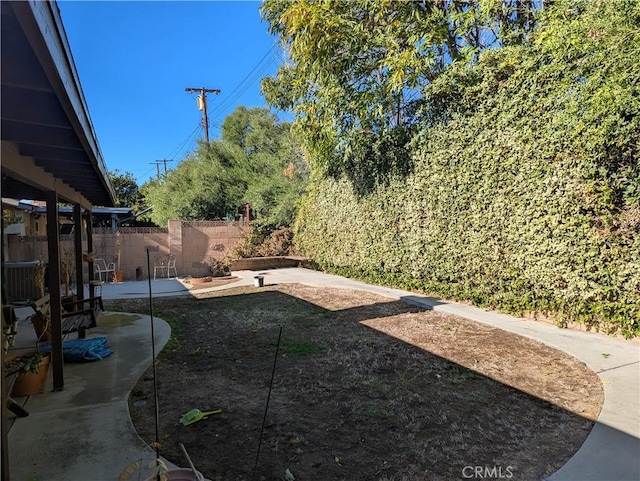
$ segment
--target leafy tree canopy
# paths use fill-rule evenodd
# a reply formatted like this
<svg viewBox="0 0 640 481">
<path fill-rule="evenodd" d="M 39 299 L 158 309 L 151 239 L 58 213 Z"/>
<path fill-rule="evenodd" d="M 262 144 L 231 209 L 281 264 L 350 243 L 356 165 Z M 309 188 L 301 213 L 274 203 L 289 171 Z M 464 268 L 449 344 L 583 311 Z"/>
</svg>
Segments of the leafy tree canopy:
<svg viewBox="0 0 640 481">
<path fill-rule="evenodd" d="M 132 209 L 133 214 L 137 214 L 143 211 L 147 208 L 144 197 L 133 174 L 129 172 L 122 172 L 118 168 L 107 173 L 116 193 L 115 207 L 128 207 Z M 142 215 L 137 220 L 145 221 L 149 220 L 148 216 Z"/>
<path fill-rule="evenodd" d="M 140 190 L 136 180 L 132 173 L 128 172 L 122 172 L 118 169 L 113 170 L 108 173 L 111 182 L 114 188 L 116 195 L 116 207 L 131 207 L 135 213 L 142 210 L 146 207 L 144 203 L 144 198 Z"/>
<path fill-rule="evenodd" d="M 220 139 L 207 144 L 201 142 L 196 151 L 190 155 L 174 169 L 161 178 L 149 181 L 142 189 L 146 200 L 153 208 L 152 219 L 161 226 L 170 219 L 197 220 L 236 219 L 244 211 L 243 205 L 249 202 L 254 216 L 277 225 L 289 225 L 295 216 L 296 204 L 304 191 L 309 173 L 309 169 L 291 133 L 289 124 L 279 122 L 275 116 L 266 109 L 239 106 L 223 123 Z"/>
<path fill-rule="evenodd" d="M 414 127 L 421 118 L 420 107 L 424 101 L 424 87 L 440 75 L 452 61 L 473 62 L 486 47 L 523 42 L 534 21 L 534 0 L 479 0 L 407 1 L 385 0 L 313 1 L 265 0 L 262 7 L 263 18 L 269 23 L 271 32 L 278 35 L 287 46 L 291 62 L 279 68 L 277 75 L 263 80 L 263 89 L 270 104 L 282 109 L 292 109 L 296 115 L 295 125 L 322 172 L 337 176 L 344 174 L 374 184 L 392 172 L 405 173 L 411 166 L 411 155 L 406 147 Z"/>
<path fill-rule="evenodd" d="M 425 117 L 414 140 L 415 171 L 358 198 L 347 179 L 315 178 L 296 223 L 296 246 L 323 267 L 378 283 L 436 293 L 445 298 L 470 300 L 476 304 L 519 314 L 537 312 L 556 319 L 561 326 L 573 322 L 629 336 L 640 336 L 640 172 L 638 139 L 640 135 L 640 3 L 636 0 L 557 0 L 546 3 L 526 44 L 487 49 L 472 63 L 455 62 L 425 88 Z"/>
</svg>

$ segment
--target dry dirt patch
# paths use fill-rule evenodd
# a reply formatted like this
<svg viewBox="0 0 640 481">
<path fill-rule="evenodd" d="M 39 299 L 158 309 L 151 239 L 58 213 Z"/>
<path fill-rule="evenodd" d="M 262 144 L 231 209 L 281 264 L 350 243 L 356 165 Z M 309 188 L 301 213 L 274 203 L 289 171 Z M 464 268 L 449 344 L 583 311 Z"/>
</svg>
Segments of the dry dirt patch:
<svg viewBox="0 0 640 481">
<path fill-rule="evenodd" d="M 164 298 L 153 301 L 157 315 L 174 323 L 174 339 L 160 355 L 157 364 L 161 453 L 178 464 L 186 465 L 178 444 L 184 442 L 196 466 L 212 480 L 248 480 L 252 478 L 280 325 L 283 332 L 255 480 L 283 480 L 287 469 L 299 480 L 461 480 L 466 466 L 496 467 L 517 480 L 542 480 L 569 460 L 586 438 L 601 408 L 604 392 L 597 376 L 574 358 L 534 341 L 454 316 L 421 309 L 362 291 L 282 285 L 262 288 L 243 287 L 203 294 L 196 298 Z M 130 412 L 138 433 L 150 444 L 155 438 L 152 378 L 149 369 L 130 396 Z M 186 427 L 179 424 L 180 415 L 193 408 L 220 409 L 224 412 Z M 107 307 L 146 313 L 146 300 L 111 301 Z"/>
</svg>

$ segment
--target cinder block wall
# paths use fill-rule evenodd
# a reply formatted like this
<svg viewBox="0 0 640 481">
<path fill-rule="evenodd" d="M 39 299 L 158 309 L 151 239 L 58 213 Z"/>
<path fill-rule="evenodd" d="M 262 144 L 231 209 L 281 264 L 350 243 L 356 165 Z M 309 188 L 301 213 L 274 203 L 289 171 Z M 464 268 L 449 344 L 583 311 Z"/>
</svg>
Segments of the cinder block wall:
<svg viewBox="0 0 640 481">
<path fill-rule="evenodd" d="M 236 244 L 248 227 L 248 223 L 242 222 L 210 221 L 190 222 L 176 220 L 168 222 L 168 228 L 144 228 L 122 227 L 115 232 L 107 228 L 97 228 L 92 231 L 94 258 L 103 258 L 107 263 L 114 262 L 119 269 L 124 270 L 125 280 L 147 279 L 149 274 L 147 267 L 147 249 L 149 253 L 152 275 L 155 262 L 170 255 L 175 256 L 178 276 L 199 276 L 209 274 L 208 263 L 211 258 L 220 259 Z M 47 236 L 26 236 L 8 235 L 7 262 L 39 260 L 40 255 L 47 262 Z M 73 237 L 61 235 L 61 249 L 73 249 Z M 87 252 L 86 234 L 83 238 L 83 252 Z M 87 278 L 91 277 L 85 272 Z"/>
</svg>

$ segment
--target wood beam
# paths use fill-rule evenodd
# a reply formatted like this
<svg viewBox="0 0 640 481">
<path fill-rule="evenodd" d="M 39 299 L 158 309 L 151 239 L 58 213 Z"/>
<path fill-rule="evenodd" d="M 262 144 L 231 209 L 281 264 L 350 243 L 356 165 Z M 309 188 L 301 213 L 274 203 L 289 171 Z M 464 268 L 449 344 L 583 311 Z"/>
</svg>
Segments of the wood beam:
<svg viewBox="0 0 640 481">
<path fill-rule="evenodd" d="M 19 148 L 19 152 L 21 156 L 37 158 L 36 164 L 42 164 L 41 159 L 49 159 L 79 164 L 88 167 L 88 158 L 83 150 L 71 150 L 65 148 L 23 144 Z"/>
<path fill-rule="evenodd" d="M 51 314 L 51 340 L 52 356 L 51 363 L 53 370 L 53 391 L 60 391 L 64 389 L 63 361 L 62 336 L 62 314 L 60 280 L 61 280 L 59 235 L 58 202 L 58 197 L 55 191 L 48 191 L 46 194 L 47 218 L 48 263 L 48 272 L 49 276 L 48 283 L 50 298 Z"/>
<path fill-rule="evenodd" d="M 71 187 L 64 183 L 35 163 L 34 159 L 30 157 L 24 157 L 19 154 L 19 150 L 12 142 L 2 141 L 0 144 L 0 155 L 2 159 L 2 168 L 3 172 L 25 184 L 30 185 L 44 191 L 56 191 L 58 195 L 67 201 L 78 204 L 89 211 L 92 207 L 92 203 L 80 193 Z"/>
<path fill-rule="evenodd" d="M 74 232 L 75 269 L 76 294 L 79 301 L 84 299 L 83 261 L 82 248 L 82 225 L 83 221 L 82 217 L 81 206 L 77 204 L 74 204 L 73 219 L 75 227 Z"/>
<path fill-rule="evenodd" d="M 102 176 L 103 186 L 112 203 L 115 199 L 115 192 L 109 181 L 107 169 L 98 145 L 97 138 L 90 120 L 85 99 L 80 86 L 80 81 L 74 64 L 72 60 L 71 50 L 66 35 L 60 33 L 64 31 L 60 13 L 54 2 L 12 2 L 12 7 L 18 21 L 29 38 L 35 54 L 48 77 L 52 87 L 62 108 L 77 134 L 88 155 L 97 175 Z"/>
<path fill-rule="evenodd" d="M 70 128 L 50 127 L 15 121 L 3 120 L 1 126 L 0 133 L 3 139 L 27 145 L 33 144 L 50 147 L 62 147 L 77 150 L 83 150 L 83 149 L 74 131 Z"/>
<path fill-rule="evenodd" d="M 2 481 L 9 481 L 9 468 L 8 423 L 8 403 L 9 393 L 8 378 L 3 374 L 0 380 L 0 390 L 1 414 L 0 419 L 1 423 L 0 427 L 1 445 L 1 471 Z M 0 225 L 0 241 L 2 244 L 0 251 L 1 264 L 2 268 L 0 274 L 0 284 L 2 307 L 7 300 L 6 292 L 5 273 L 5 262 L 4 229 Z M 5 340 L 5 334 L 4 325 L 5 327 L 4 309 L 0 309 L 1 318 L 0 320 L 2 328 L 0 331 L 0 365 L 4 366 L 5 360 L 5 354 L 4 350 Z"/>
<path fill-rule="evenodd" d="M 85 212 L 85 217 L 87 233 L 87 252 L 93 253 L 92 224 L 92 213 L 90 209 Z M 91 282 L 94 278 L 94 265 L 92 257 L 88 264 L 89 288 L 89 297 L 91 298 L 95 297 L 95 286 Z"/>
<path fill-rule="evenodd" d="M 1 115 L 3 120 L 13 120 L 27 123 L 52 126 L 57 127 L 65 127 L 69 125 L 69 121 L 54 93 L 7 86 L 3 83 L 1 88 L 2 104 L 3 102 Z"/>
<path fill-rule="evenodd" d="M 8 403 L 10 392 L 9 393 L 8 378 L 2 374 L 1 383 L 1 394 L 0 399 L 2 403 L 1 410 L 1 460 L 2 464 L 1 469 L 2 481 L 9 480 L 9 458 L 8 435 L 9 424 L 8 419 Z M 5 358 L 4 348 L 0 352 L 0 361 L 4 367 Z M 0 341 L 4 347 L 4 330 L 5 329 L 0 329 Z M 2 326 L 5 326 L 4 311 L 0 309 Z"/>
</svg>

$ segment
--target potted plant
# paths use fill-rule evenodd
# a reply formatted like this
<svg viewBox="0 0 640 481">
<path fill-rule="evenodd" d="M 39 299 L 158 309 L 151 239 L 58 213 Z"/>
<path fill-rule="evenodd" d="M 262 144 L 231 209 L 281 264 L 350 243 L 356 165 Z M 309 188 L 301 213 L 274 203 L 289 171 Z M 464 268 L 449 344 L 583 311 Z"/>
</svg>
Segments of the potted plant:
<svg viewBox="0 0 640 481">
<path fill-rule="evenodd" d="M 112 282 L 116 283 L 117 282 L 124 282 L 124 276 L 125 272 L 124 269 L 120 269 L 119 264 L 119 254 L 115 256 L 114 257 L 113 264 L 116 266 L 112 276 Z"/>
<path fill-rule="evenodd" d="M 3 337 L 4 343 L 3 347 L 5 352 L 11 347 L 15 344 L 15 338 L 17 334 L 17 327 L 18 323 L 14 308 L 10 306 L 3 306 L 3 317 L 4 321 L 3 330 Z"/>
<path fill-rule="evenodd" d="M 12 390 L 12 394 L 17 397 L 23 397 L 44 392 L 47 380 L 50 362 L 50 353 L 41 353 L 38 349 L 36 352 L 31 352 L 20 354 L 15 357 L 7 359 L 4 366 L 4 376 L 17 375 Z"/>
<path fill-rule="evenodd" d="M 46 265 L 43 260 L 42 256 L 40 256 L 38 264 L 33 268 L 32 278 L 40 296 L 40 298 L 33 303 L 36 304 L 43 301 L 45 296 L 45 283 Z M 38 342 L 46 342 L 50 341 L 50 334 L 49 323 L 46 316 L 42 316 L 36 313 L 29 318 L 34 328 Z"/>
</svg>

